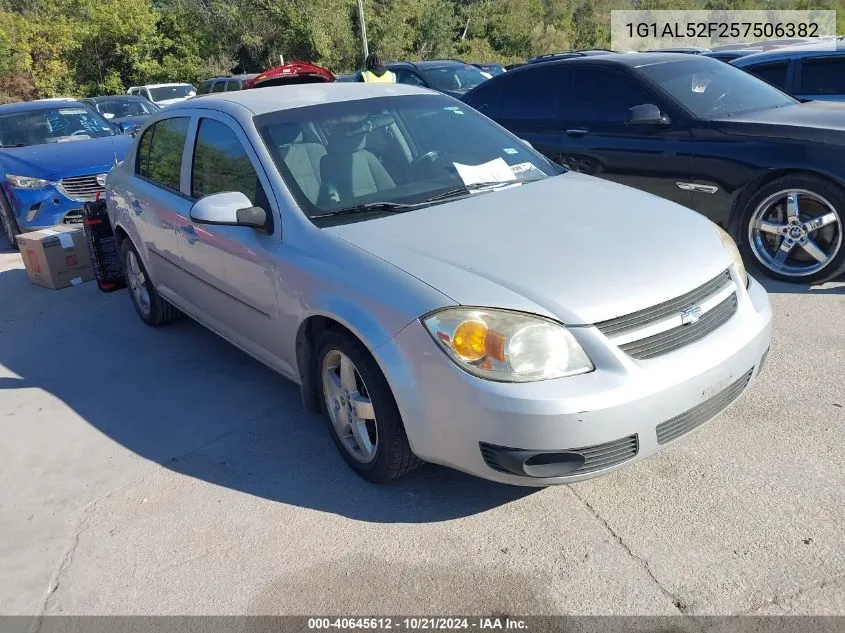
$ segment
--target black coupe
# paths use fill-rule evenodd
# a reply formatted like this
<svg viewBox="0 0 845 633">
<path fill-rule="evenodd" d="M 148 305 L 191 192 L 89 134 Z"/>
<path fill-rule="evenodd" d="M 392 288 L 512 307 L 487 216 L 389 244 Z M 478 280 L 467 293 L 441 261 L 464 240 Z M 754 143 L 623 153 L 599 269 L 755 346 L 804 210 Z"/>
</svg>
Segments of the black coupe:
<svg viewBox="0 0 845 633">
<path fill-rule="evenodd" d="M 753 259 L 769 276 L 788 281 L 821 282 L 845 272 L 843 225 L 845 214 L 845 103 L 800 102 L 757 78 L 730 65 L 704 56 L 650 52 L 638 54 L 611 54 L 529 64 L 485 82 L 462 98 L 465 102 L 531 143 L 537 149 L 562 166 L 643 189 L 698 211 L 731 231 L 746 258 Z M 648 225 L 639 237 L 648 249 Z"/>
</svg>

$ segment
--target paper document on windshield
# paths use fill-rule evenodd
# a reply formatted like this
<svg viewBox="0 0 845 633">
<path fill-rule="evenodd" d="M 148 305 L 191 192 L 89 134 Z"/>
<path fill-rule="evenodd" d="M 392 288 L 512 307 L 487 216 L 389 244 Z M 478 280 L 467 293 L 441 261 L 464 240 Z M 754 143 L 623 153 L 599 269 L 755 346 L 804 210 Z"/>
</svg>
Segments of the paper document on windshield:
<svg viewBox="0 0 845 633">
<path fill-rule="evenodd" d="M 491 161 L 478 165 L 466 165 L 458 163 L 453 163 L 465 185 L 468 186 L 478 183 L 509 182 L 513 182 L 517 180 L 516 176 L 503 158 L 499 157 Z"/>
</svg>

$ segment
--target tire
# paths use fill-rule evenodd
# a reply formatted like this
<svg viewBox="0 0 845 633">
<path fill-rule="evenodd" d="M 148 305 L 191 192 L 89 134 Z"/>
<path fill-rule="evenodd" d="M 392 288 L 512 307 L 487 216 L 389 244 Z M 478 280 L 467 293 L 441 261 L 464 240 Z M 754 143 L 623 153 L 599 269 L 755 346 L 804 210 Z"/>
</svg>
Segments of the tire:
<svg viewBox="0 0 845 633">
<path fill-rule="evenodd" d="M 161 326 L 176 319 L 180 313 L 174 306 L 160 296 L 150 280 L 140 256 L 131 241 L 127 238 L 122 241 L 120 249 L 124 272 L 129 292 L 133 305 L 141 320 L 148 325 L 155 327 Z"/>
<path fill-rule="evenodd" d="M 814 175 L 795 174 L 780 178 L 764 186 L 751 197 L 743 211 L 737 237 L 738 245 L 746 261 L 753 261 L 763 273 L 778 280 L 800 283 L 821 283 L 845 273 L 845 238 L 842 233 L 845 222 L 845 190 L 831 181 Z M 793 205 L 792 200 L 797 201 L 797 216 Z"/>
<path fill-rule="evenodd" d="M 4 195 L 0 192 L 0 226 L 6 240 L 10 245 L 13 250 L 18 250 L 18 245 L 15 238 L 20 232 L 17 221 Z"/>
<path fill-rule="evenodd" d="M 324 416 L 335 444 L 349 466 L 364 479 L 374 483 L 383 483 L 398 479 L 417 468 L 422 462 L 412 453 L 397 405 L 386 379 L 370 354 L 358 340 L 340 330 L 328 329 L 318 338 L 314 369 Z M 366 408 L 368 400 L 373 419 L 356 417 L 356 421 L 365 420 L 366 431 L 373 451 L 362 448 L 353 429 L 352 417 L 342 417 L 342 407 L 347 416 L 358 410 L 354 403 L 362 402 Z M 336 380 L 328 374 L 335 375 L 334 362 L 343 362 L 343 356 L 351 362 L 354 373 L 355 389 L 346 389 L 338 366 Z M 345 400 L 346 407 L 338 400 L 337 396 Z M 341 431 L 345 421 L 349 428 Z M 364 432 L 359 426 L 358 433 Z"/>
</svg>

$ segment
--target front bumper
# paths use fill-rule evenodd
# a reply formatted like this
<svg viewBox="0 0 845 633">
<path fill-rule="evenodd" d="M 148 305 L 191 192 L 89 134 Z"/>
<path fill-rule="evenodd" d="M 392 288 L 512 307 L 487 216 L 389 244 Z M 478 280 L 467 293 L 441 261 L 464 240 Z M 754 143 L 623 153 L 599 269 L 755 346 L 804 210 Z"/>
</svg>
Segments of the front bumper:
<svg viewBox="0 0 845 633">
<path fill-rule="evenodd" d="M 394 392 L 412 449 L 423 460 L 452 467 L 491 480 L 520 485 L 543 485 L 568 483 L 600 475 L 654 454 L 718 414 L 755 380 L 771 341 L 771 309 L 766 292 L 752 279 L 747 291 L 737 286 L 738 309 L 732 318 L 704 338 L 663 356 L 639 362 L 612 345 L 594 326 L 570 328 L 596 365 L 596 371 L 572 377 L 528 383 L 501 383 L 480 379 L 461 370 L 443 353 L 418 321 L 411 324 L 375 352 Z M 581 449 L 584 466 L 567 475 L 544 477 L 542 468 L 530 470 L 534 476 L 509 473 L 508 455 L 501 457 L 503 449 L 518 457 L 521 451 L 571 453 Z"/>
<path fill-rule="evenodd" d="M 25 232 L 32 231 L 65 223 L 81 223 L 83 202 L 70 199 L 52 184 L 39 189 L 17 189 L 9 187 L 4 190 L 15 215 L 20 231 Z"/>
</svg>

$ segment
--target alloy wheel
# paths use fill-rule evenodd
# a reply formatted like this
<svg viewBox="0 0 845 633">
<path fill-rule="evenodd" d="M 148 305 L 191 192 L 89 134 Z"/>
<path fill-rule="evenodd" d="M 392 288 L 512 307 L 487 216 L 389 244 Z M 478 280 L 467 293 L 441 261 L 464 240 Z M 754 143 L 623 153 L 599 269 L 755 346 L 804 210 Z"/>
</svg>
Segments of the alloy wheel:
<svg viewBox="0 0 845 633">
<path fill-rule="evenodd" d="M 769 270 L 782 275 L 798 279 L 822 270 L 834 259 L 842 247 L 843 231 L 841 218 L 836 208 L 823 197 L 809 190 L 794 189 L 777 192 L 761 202 L 752 214 L 748 227 L 749 244 L 759 263 Z"/>
<path fill-rule="evenodd" d="M 335 432 L 346 450 L 356 461 L 366 464 L 371 462 L 376 456 L 378 445 L 378 433 L 374 409 L 368 391 L 358 370 L 350 358 L 339 350 L 331 350 L 326 354 L 322 365 L 322 377 L 323 391 L 327 410 Z"/>
<path fill-rule="evenodd" d="M 144 317 L 148 317 L 151 312 L 150 294 L 147 288 L 145 275 L 138 261 L 136 254 L 131 249 L 126 255 L 126 280 L 138 308 Z"/>
</svg>

